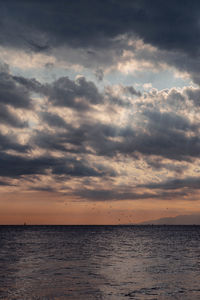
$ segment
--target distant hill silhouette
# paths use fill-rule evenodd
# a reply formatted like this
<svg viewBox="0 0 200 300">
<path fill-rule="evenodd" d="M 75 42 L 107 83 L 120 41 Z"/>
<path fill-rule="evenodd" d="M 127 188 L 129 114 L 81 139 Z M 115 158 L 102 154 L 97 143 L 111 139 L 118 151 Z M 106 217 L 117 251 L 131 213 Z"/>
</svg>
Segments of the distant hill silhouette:
<svg viewBox="0 0 200 300">
<path fill-rule="evenodd" d="M 140 223 L 142 225 L 152 224 L 155 225 L 165 225 L 163 224 L 170 225 L 200 225 L 200 214 L 194 214 L 190 215 L 179 215 L 175 217 L 170 217 L 162 218 L 154 220 L 151 220 Z"/>
</svg>

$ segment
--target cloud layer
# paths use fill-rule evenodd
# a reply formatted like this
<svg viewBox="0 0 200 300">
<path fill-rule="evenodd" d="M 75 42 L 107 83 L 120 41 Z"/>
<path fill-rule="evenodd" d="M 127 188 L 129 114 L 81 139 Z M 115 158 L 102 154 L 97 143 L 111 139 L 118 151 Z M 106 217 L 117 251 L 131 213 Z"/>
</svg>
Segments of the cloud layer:
<svg viewBox="0 0 200 300">
<path fill-rule="evenodd" d="M 29 191 L 49 191 L 79 200 L 100 201 L 158 199 L 163 200 L 180 199 L 197 200 L 199 191 L 200 128 L 199 47 L 200 32 L 198 12 L 200 8 L 199 1 L 187 3 L 180 1 L 111 1 L 44 1 L 40 3 L 36 1 L 10 1 L 0 4 L 1 31 L 0 36 L 0 52 L 3 58 L 0 67 L 0 185 L 3 191 L 6 185 L 8 190 Z M 168 73 L 175 79 L 182 80 L 181 85 L 163 89 L 155 89 L 152 76 Z"/>
</svg>

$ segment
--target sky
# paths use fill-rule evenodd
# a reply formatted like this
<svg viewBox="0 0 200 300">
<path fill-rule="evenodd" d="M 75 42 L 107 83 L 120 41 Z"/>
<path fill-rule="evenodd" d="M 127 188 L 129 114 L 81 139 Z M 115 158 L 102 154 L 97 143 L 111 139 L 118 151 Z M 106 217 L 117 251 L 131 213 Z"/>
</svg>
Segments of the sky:
<svg viewBox="0 0 200 300">
<path fill-rule="evenodd" d="M 9 0 L 0 2 L 0 202 L 0 224 L 106 224 L 125 224 L 143 222 L 149 220 L 200 213 L 200 39 L 200 2 L 196 0 L 191 1 L 135 0 L 112 0 L 36 1 Z"/>
</svg>

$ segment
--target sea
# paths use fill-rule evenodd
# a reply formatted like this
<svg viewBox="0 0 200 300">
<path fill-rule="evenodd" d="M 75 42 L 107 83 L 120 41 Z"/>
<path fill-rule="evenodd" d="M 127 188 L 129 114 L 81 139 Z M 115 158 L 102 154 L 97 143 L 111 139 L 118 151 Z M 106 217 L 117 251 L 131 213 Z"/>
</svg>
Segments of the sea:
<svg viewBox="0 0 200 300">
<path fill-rule="evenodd" d="M 105 300 L 154 299 L 178 299 L 185 300 L 200 299 L 200 226 L 136 226 L 132 225 L 116 226 L 30 226 L 0 226 L 0 299 L 47 299 L 90 300 L 101 299 Z"/>
</svg>

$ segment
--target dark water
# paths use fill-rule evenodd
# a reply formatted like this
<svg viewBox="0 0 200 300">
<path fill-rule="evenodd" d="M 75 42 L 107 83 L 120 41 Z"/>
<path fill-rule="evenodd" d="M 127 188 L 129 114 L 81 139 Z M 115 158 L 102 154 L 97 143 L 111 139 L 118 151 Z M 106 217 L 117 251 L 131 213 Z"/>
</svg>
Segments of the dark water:
<svg viewBox="0 0 200 300">
<path fill-rule="evenodd" d="M 0 226 L 0 299 L 59 299 L 88 300 L 103 299 L 107 300 L 130 299 L 200 299 L 200 226 Z"/>
</svg>

